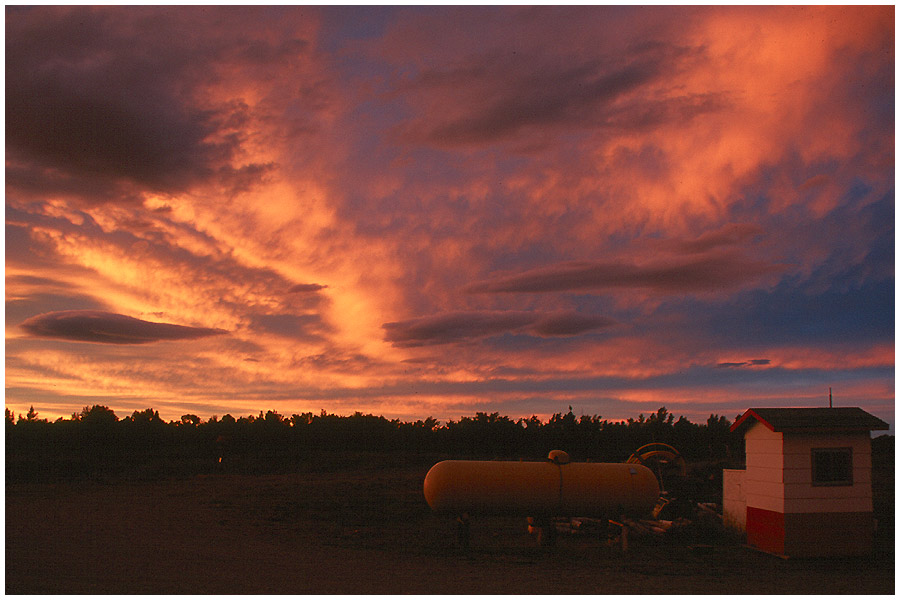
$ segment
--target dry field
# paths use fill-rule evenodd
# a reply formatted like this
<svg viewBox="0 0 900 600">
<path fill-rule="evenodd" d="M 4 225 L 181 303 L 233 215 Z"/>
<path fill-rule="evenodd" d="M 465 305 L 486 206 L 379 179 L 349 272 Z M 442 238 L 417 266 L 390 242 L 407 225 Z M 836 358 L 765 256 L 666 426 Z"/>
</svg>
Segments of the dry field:
<svg viewBox="0 0 900 600">
<path fill-rule="evenodd" d="M 636 538 L 626 553 L 593 537 L 561 536 L 554 548 L 537 547 L 525 532 L 525 520 L 498 518 L 474 519 L 470 551 L 456 549 L 454 522 L 431 514 L 420 491 L 427 467 L 387 467 L 270 475 L 223 474 L 147 482 L 12 484 L 6 488 L 6 594 L 58 593 L 301 594 L 323 593 L 374 594 L 514 593 L 518 594 L 705 593 L 867 593 L 894 594 L 893 547 L 866 559 L 801 561 L 778 559 L 723 540 L 706 553 L 693 553 L 688 543 Z"/>
</svg>

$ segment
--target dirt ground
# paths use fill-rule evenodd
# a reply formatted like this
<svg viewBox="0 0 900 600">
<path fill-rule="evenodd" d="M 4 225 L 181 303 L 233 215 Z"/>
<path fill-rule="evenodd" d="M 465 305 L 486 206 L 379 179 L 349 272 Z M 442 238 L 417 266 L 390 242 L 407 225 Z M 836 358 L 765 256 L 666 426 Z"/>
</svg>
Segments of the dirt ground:
<svg viewBox="0 0 900 600">
<path fill-rule="evenodd" d="M 836 560 L 782 560 L 723 540 L 700 554 L 687 543 L 674 543 L 655 538 L 633 539 L 627 553 L 595 536 L 561 536 L 554 548 L 539 547 L 526 533 L 522 519 L 494 518 L 474 519 L 469 551 L 456 548 L 454 521 L 431 514 L 420 489 L 428 468 L 394 468 L 256 476 L 225 474 L 149 482 L 14 484 L 6 488 L 6 594 L 150 593 L 209 594 L 448 594 L 612 594 L 637 593 L 894 594 L 894 549 L 863 558 Z"/>
</svg>

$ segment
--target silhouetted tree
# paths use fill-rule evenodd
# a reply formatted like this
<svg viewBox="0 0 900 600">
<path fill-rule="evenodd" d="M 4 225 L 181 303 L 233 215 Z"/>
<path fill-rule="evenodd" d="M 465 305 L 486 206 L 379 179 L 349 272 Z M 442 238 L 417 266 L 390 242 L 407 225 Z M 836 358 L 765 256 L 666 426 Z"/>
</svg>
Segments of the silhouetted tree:
<svg viewBox="0 0 900 600">
<path fill-rule="evenodd" d="M 39 420 L 37 411 L 35 410 L 33 405 L 31 405 L 26 415 L 25 421 L 28 423 L 34 423 L 39 422 L 48 423 L 47 419 Z"/>
<path fill-rule="evenodd" d="M 73 419 L 88 425 L 101 426 L 110 426 L 118 421 L 118 418 L 113 410 L 106 406 L 102 405 L 94 405 L 90 407 L 84 407 L 80 413 L 73 415 Z"/>
<path fill-rule="evenodd" d="M 158 411 L 148 407 L 147 409 L 140 411 L 135 410 L 130 417 L 126 417 L 126 420 L 136 425 L 152 426 L 157 427 L 166 423 L 160 418 Z"/>
<path fill-rule="evenodd" d="M 195 426 L 194 427 L 198 426 L 201 420 L 199 416 L 192 414 L 186 414 L 181 416 L 181 423 L 185 425 Z"/>
<path fill-rule="evenodd" d="M 96 404 L 72 415 L 72 419 L 49 423 L 33 409 L 18 418 L 7 408 L 7 471 L 13 477 L 66 472 L 92 474 L 130 471 L 146 477 L 216 468 L 244 471 L 263 471 L 319 465 L 325 452 L 340 456 L 350 453 L 414 454 L 491 458 L 541 459 L 552 449 L 566 450 L 576 460 L 622 461 L 643 444 L 660 441 L 674 445 L 688 461 L 732 461 L 742 447 L 740 435 L 730 433 L 730 421 L 715 414 L 699 425 L 669 412 L 664 405 L 652 414 L 622 421 L 609 421 L 596 414 L 576 417 L 571 407 L 566 413 L 555 413 L 545 424 L 536 416 L 515 421 L 497 412 L 480 412 L 441 424 L 434 417 L 409 422 L 356 412 L 349 416 L 309 412 L 286 417 L 275 411 L 260 411 L 258 415 L 212 417 L 205 422 L 193 413 L 166 423 L 153 408 L 137 410 L 120 421 L 109 407 Z M 217 458 L 224 457 L 222 467 Z"/>
<path fill-rule="evenodd" d="M 296 414 L 292 415 L 289 420 L 292 426 L 296 427 L 310 424 L 314 418 L 313 413 L 307 412 L 300 415 Z"/>
<path fill-rule="evenodd" d="M 267 411 L 264 417 L 262 417 L 262 412 L 260 413 L 262 419 L 266 424 L 280 426 L 285 424 L 284 417 L 278 413 L 270 410 L 271 411 Z"/>
</svg>

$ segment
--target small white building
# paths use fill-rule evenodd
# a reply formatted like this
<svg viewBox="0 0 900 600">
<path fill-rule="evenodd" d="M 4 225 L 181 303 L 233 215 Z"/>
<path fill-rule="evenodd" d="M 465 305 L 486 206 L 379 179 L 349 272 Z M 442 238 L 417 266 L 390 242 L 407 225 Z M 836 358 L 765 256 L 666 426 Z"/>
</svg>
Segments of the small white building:
<svg viewBox="0 0 900 600">
<path fill-rule="evenodd" d="M 730 428 L 744 433 L 746 468 L 742 470 L 725 470 L 723 480 L 723 514 L 726 525 L 746 532 L 748 545 L 778 555 L 796 557 L 865 555 L 872 550 L 874 529 L 871 483 L 871 431 L 889 429 L 888 423 L 856 407 L 834 408 L 750 408 Z"/>
</svg>

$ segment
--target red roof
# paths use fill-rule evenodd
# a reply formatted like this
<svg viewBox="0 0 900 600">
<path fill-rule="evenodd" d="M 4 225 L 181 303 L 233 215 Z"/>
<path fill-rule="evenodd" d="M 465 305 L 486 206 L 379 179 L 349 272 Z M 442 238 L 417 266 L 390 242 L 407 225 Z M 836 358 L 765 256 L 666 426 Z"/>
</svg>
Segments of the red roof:
<svg viewBox="0 0 900 600">
<path fill-rule="evenodd" d="M 731 427 L 731 431 L 749 427 L 755 419 L 769 429 L 776 432 L 857 431 L 885 430 L 890 428 L 886 422 L 857 407 L 817 407 L 813 408 L 749 408 Z"/>
</svg>

